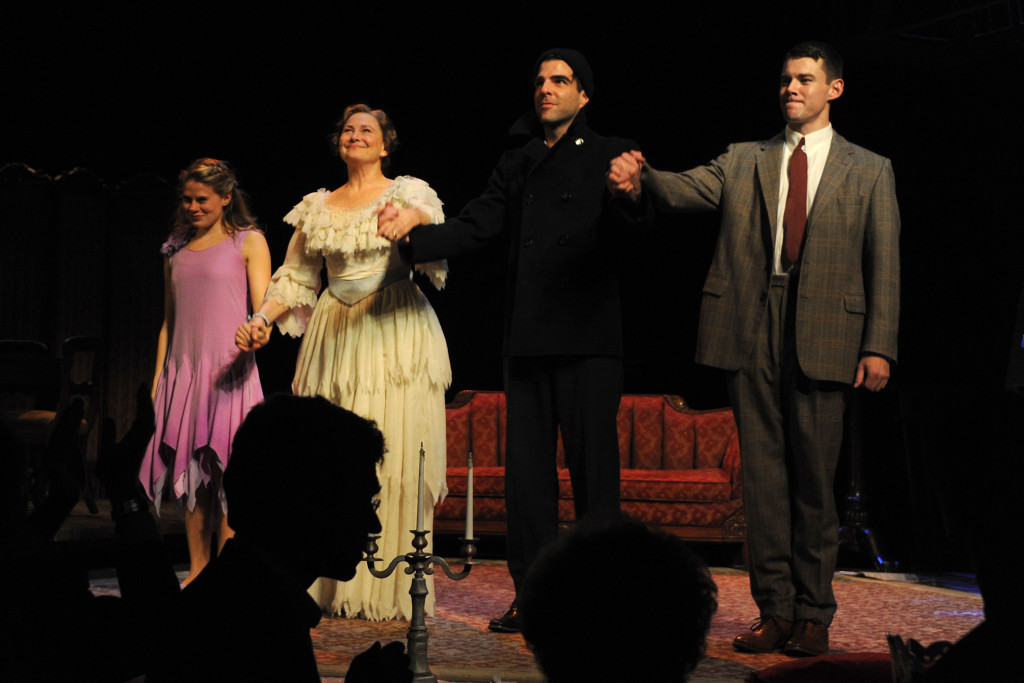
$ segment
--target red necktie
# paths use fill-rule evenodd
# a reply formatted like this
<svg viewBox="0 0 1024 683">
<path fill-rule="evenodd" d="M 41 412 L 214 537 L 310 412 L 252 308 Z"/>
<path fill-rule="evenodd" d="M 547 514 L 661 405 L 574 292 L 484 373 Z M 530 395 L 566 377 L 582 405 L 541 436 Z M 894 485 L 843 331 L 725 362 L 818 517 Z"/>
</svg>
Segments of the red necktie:
<svg viewBox="0 0 1024 683">
<path fill-rule="evenodd" d="M 805 138 L 801 138 L 790 159 L 788 176 L 789 180 L 783 223 L 784 245 L 783 243 L 782 262 L 783 268 L 787 270 L 799 260 L 806 226 L 807 180 L 807 159 L 804 149 Z"/>
</svg>

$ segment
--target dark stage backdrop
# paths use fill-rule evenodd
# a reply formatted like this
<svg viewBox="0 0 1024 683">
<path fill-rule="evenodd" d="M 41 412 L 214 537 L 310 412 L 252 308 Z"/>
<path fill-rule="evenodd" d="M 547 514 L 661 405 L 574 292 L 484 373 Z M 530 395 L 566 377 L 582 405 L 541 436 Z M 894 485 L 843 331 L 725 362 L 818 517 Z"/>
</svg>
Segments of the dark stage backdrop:
<svg viewBox="0 0 1024 683">
<path fill-rule="evenodd" d="M 768 138 L 782 129 L 775 91 L 781 55 L 794 42 L 811 37 L 835 42 L 846 57 L 846 92 L 833 108 L 833 125 L 848 139 L 892 158 L 902 212 L 904 294 L 900 362 L 890 390 L 865 402 L 870 504 L 901 560 L 914 561 L 949 553 L 937 550 L 949 528 L 929 486 L 937 466 L 930 453 L 935 401 L 964 402 L 964 377 L 987 381 L 1001 374 L 1024 264 L 1019 198 L 1022 136 L 1014 101 L 1024 54 L 1013 2 L 895 2 L 846 0 L 819 10 L 798 2 L 724 3 L 714 8 L 679 3 L 673 10 L 634 4 L 610 13 L 453 3 L 419 7 L 420 17 L 391 5 L 331 5 L 314 12 L 282 4 L 256 15 L 251 8 L 145 4 L 125 11 L 73 9 L 55 13 L 4 6 L 0 13 L 0 86 L 4 95 L 0 163 L 21 162 L 37 172 L 7 171 L 3 180 L 0 337 L 35 337 L 56 345 L 67 334 L 101 334 L 110 342 L 112 379 L 107 405 L 123 425 L 131 386 L 151 379 L 162 302 L 159 248 L 167 229 L 177 171 L 201 155 L 233 161 L 267 232 L 276 265 L 282 258 L 291 230 L 279 220 L 306 192 L 343 183 L 343 167 L 327 148 L 326 134 L 344 106 L 359 100 L 389 111 L 402 142 L 391 170 L 430 181 L 452 214 L 482 190 L 515 118 L 530 108 L 531 66 L 541 49 L 572 46 L 588 54 L 597 77 L 588 117 L 596 131 L 635 139 L 656 167 L 681 170 L 708 161 L 732 141 Z M 621 235 L 625 296 L 627 392 L 681 394 L 697 408 L 727 403 L 721 374 L 692 363 L 700 291 L 717 235 L 714 215 L 661 218 L 652 229 Z M 439 294 L 424 285 L 446 332 L 454 369 L 453 389 L 499 389 L 504 244 L 452 262 L 448 288 Z M 287 390 L 298 344 L 277 336 L 258 358 L 266 390 Z M 596 264 L 593 277 L 605 277 L 606 264 Z"/>
</svg>

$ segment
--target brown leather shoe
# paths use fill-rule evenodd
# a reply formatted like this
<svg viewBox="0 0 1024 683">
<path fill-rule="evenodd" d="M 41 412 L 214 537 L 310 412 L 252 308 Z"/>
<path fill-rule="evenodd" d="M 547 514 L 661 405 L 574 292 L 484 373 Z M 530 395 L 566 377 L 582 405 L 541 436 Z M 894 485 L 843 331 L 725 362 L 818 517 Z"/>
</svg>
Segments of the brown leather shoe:
<svg viewBox="0 0 1024 683">
<path fill-rule="evenodd" d="M 733 645 L 736 650 L 757 653 L 767 653 L 777 650 L 785 645 L 793 632 L 793 623 L 776 617 L 762 616 L 755 620 L 751 625 L 749 630 L 742 633 L 734 638 Z"/>
<path fill-rule="evenodd" d="M 816 656 L 826 654 L 829 649 L 829 627 L 816 620 L 799 620 L 784 647 L 784 653 L 791 656 Z"/>
</svg>

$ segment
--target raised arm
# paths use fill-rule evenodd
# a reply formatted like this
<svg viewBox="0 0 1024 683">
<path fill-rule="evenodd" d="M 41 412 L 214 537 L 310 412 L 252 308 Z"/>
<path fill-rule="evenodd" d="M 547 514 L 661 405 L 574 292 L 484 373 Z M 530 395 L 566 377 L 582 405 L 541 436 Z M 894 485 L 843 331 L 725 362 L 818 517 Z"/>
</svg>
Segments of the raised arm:
<svg viewBox="0 0 1024 683">
<path fill-rule="evenodd" d="M 646 160 L 639 150 L 630 150 L 611 160 L 606 177 L 606 184 L 612 196 L 627 198 L 634 202 L 640 201 L 641 193 L 641 169 Z"/>
<path fill-rule="evenodd" d="M 499 163 L 492 173 L 484 193 L 467 203 L 458 215 L 443 222 L 431 221 L 429 225 L 418 224 L 403 240 L 401 229 L 391 231 L 398 233 L 398 237 L 391 240 L 400 242 L 401 257 L 408 262 L 418 264 L 456 256 L 473 251 L 499 235 L 505 228 L 510 183 L 508 179 L 511 173 L 506 167 L 511 163 L 506 155 Z M 387 232 L 386 226 L 382 231 Z"/>
<path fill-rule="evenodd" d="M 417 208 L 398 208 L 391 202 L 389 202 L 377 209 L 378 221 L 378 229 L 377 236 L 385 238 L 392 242 L 408 242 L 408 233 L 420 225 L 426 225 L 432 222 L 430 215 L 424 210 Z"/>
<path fill-rule="evenodd" d="M 753 158 L 742 159 L 734 145 L 730 145 L 725 152 L 705 166 L 699 166 L 683 172 L 673 172 L 659 171 L 644 163 L 640 173 L 644 194 L 657 210 L 664 212 L 691 212 L 714 211 L 720 206 L 726 178 L 731 169 L 742 168 L 742 164 L 753 164 Z"/>
</svg>

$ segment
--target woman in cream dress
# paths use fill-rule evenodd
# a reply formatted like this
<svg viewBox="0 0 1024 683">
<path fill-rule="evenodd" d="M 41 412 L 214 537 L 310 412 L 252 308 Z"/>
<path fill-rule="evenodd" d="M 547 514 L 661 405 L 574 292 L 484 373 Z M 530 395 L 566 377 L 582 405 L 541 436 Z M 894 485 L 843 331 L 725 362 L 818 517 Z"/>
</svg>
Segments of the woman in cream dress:
<svg viewBox="0 0 1024 683">
<path fill-rule="evenodd" d="M 388 179 L 382 169 L 397 140 L 394 128 L 385 113 L 360 104 L 346 108 L 332 138 L 348 170 L 348 182 L 332 192 L 323 189 L 305 196 L 283 220 L 295 227 L 284 263 L 274 275 L 263 304 L 249 324 L 239 328 L 236 341 L 243 350 L 266 344 L 273 322 L 287 335 L 305 335 L 298 356 L 292 391 L 298 395 L 319 395 L 376 423 L 385 436 L 387 452 L 379 474 L 381 486 L 379 514 L 382 527 L 378 557 L 388 560 L 412 550 L 410 530 L 416 527 L 420 443 L 426 453 L 423 510 L 424 528 L 431 529 L 433 507 L 445 497 L 446 441 L 444 391 L 452 380 L 447 347 L 434 311 L 413 280 L 411 270 L 399 257 L 397 247 L 377 235 L 377 211 L 387 203 L 420 211 L 431 222 L 443 222 L 442 206 L 435 192 L 422 180 L 406 176 Z M 325 612 L 375 620 L 411 618 L 410 577 L 400 569 L 385 580 L 373 578 L 362 563 L 354 579 L 343 583 L 321 577 L 309 590 Z M 443 261 L 415 266 L 440 290 L 444 285 L 448 266 Z M 317 298 L 321 287 L 320 270 L 326 260 L 329 290 Z M 288 460 L 302 453 L 282 453 L 281 477 L 288 476 Z M 433 612 L 432 583 L 426 609 Z M 345 457 L 345 444 L 338 444 L 338 457 Z"/>
</svg>

